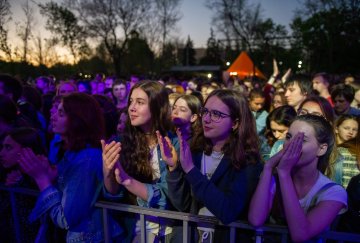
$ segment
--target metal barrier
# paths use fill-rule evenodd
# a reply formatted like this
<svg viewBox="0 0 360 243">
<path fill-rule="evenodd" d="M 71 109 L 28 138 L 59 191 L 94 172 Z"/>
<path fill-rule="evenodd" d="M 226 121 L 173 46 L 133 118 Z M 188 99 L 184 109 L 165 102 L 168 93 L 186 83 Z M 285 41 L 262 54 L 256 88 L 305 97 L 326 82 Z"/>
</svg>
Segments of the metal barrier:
<svg viewBox="0 0 360 243">
<path fill-rule="evenodd" d="M 190 242 L 190 236 L 189 231 L 190 227 L 189 223 L 195 223 L 202 226 L 207 227 L 211 226 L 222 225 L 216 217 L 204 216 L 178 212 L 174 211 L 155 209 L 104 201 L 100 201 L 95 204 L 95 206 L 103 209 L 103 221 L 105 236 L 105 242 L 111 242 L 109 231 L 108 222 L 109 210 L 113 210 L 122 212 L 138 214 L 140 217 L 141 243 L 146 243 L 146 216 L 152 216 L 162 218 L 182 221 L 183 231 L 183 242 Z M 276 225 L 266 225 L 256 229 L 245 221 L 237 221 L 225 226 L 230 228 L 230 241 L 231 243 L 235 242 L 237 229 L 250 230 L 254 231 L 254 242 L 258 243 L 262 242 L 265 233 L 274 233 L 280 235 L 282 243 L 289 242 L 289 234 L 287 227 Z M 337 242 L 360 242 L 360 234 L 355 234 L 332 231 L 328 231 L 320 235 L 320 238 Z M 12 208 L 12 213 L 15 224 L 18 222 L 16 210 L 16 201 L 15 194 L 19 193 L 31 196 L 37 196 L 39 192 L 33 190 L 22 188 L 11 188 L 0 185 L 0 191 L 9 191 Z M 15 228 L 17 242 L 20 242 L 20 234 L 18 223 Z"/>
<path fill-rule="evenodd" d="M 141 227 L 141 243 L 146 243 L 145 232 L 145 216 L 153 216 L 161 218 L 172 219 L 183 221 L 183 243 L 189 242 L 189 222 L 191 222 L 203 225 L 222 225 L 216 217 L 204 216 L 158 209 L 140 207 L 131 205 L 121 204 L 103 201 L 99 201 L 95 206 L 103 209 L 104 217 L 104 228 L 106 232 L 108 228 L 106 222 L 108 210 L 113 210 L 138 214 L 140 215 Z M 258 243 L 262 242 L 264 233 L 273 233 L 281 235 L 281 243 L 289 242 L 289 233 L 287 227 L 276 225 L 266 225 L 259 228 L 255 228 L 246 221 L 237 221 L 227 225 L 230 229 L 230 242 L 234 243 L 236 238 L 236 229 L 254 230 L 254 241 Z M 331 240 L 339 242 L 360 242 L 360 234 L 355 234 L 332 231 L 327 231 L 318 237 L 325 240 Z M 106 242 L 110 242 L 108 232 L 106 235 Z"/>
</svg>

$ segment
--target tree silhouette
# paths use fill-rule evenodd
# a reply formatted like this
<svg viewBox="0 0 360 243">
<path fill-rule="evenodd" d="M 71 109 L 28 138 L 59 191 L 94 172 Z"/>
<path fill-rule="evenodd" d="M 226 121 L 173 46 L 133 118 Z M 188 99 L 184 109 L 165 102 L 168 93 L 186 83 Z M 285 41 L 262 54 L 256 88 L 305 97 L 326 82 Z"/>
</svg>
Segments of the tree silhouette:
<svg viewBox="0 0 360 243">
<path fill-rule="evenodd" d="M 181 61 L 182 65 L 187 66 L 192 66 L 196 64 L 195 53 L 195 51 L 193 47 L 193 42 L 190 38 L 190 36 L 188 36 L 188 38 L 184 48 L 182 51 Z"/>
</svg>

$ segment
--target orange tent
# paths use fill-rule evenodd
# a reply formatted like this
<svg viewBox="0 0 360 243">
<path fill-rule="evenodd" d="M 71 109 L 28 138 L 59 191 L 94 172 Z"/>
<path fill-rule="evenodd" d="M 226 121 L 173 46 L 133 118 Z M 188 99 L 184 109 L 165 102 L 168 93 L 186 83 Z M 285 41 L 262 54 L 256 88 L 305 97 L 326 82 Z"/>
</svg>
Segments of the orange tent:
<svg viewBox="0 0 360 243">
<path fill-rule="evenodd" d="M 258 78 L 266 79 L 266 78 L 262 72 L 256 67 L 248 55 L 245 51 L 242 51 L 235 61 L 232 64 L 227 70 L 228 73 L 229 71 L 230 76 L 237 76 L 241 78 L 242 79 L 249 76 L 253 76 L 255 71 L 255 76 L 260 77 Z"/>
</svg>

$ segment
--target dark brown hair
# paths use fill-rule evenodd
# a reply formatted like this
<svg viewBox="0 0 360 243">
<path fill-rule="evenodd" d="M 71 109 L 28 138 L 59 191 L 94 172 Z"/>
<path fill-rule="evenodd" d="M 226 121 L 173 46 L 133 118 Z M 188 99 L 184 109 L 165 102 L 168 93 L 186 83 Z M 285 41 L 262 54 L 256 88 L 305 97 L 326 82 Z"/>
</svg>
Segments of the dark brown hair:
<svg viewBox="0 0 360 243">
<path fill-rule="evenodd" d="M 132 126 L 129 118 L 126 123 L 126 126 L 122 143 L 121 162 L 124 168 L 129 175 L 144 183 L 151 183 L 153 179 L 153 170 L 149 162 L 150 156 L 150 149 L 144 132 L 139 126 Z M 149 102 L 149 107 L 151 115 L 151 121 L 152 127 L 150 131 L 151 136 L 154 136 L 157 129 L 164 137 L 171 128 L 170 109 L 168 95 L 164 87 L 161 83 L 154 81 L 142 81 L 135 84 L 132 88 L 129 95 L 130 98 L 134 89 L 141 89 L 147 94 Z M 129 97 L 128 106 L 130 105 L 130 99 Z"/>
<path fill-rule="evenodd" d="M 238 120 L 239 124 L 237 128 L 233 131 L 222 149 L 225 155 L 231 159 L 233 166 L 237 169 L 243 168 L 247 164 L 254 164 L 260 161 L 258 137 L 256 131 L 255 119 L 250 110 L 247 99 L 237 91 L 225 89 L 218 89 L 210 93 L 205 102 L 206 103 L 210 97 L 215 96 L 219 98 L 229 109 L 232 121 Z M 211 154 L 213 145 L 209 139 L 205 139 L 205 154 Z"/>
<path fill-rule="evenodd" d="M 87 146 L 96 147 L 100 147 L 100 140 L 104 138 L 105 132 L 104 120 L 103 116 L 102 111 L 97 101 L 91 96 L 87 94 L 83 93 L 73 93 L 63 97 L 62 100 L 64 111 L 68 118 L 67 125 L 66 134 L 67 142 L 66 149 L 77 151 L 82 149 Z"/>
</svg>

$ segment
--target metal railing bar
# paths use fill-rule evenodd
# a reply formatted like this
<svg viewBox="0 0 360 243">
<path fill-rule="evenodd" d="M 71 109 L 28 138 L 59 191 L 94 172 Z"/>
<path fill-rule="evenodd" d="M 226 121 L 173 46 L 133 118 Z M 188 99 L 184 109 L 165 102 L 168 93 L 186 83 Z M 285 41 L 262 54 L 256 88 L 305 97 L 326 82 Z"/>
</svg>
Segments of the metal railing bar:
<svg viewBox="0 0 360 243">
<path fill-rule="evenodd" d="M 198 223 L 212 224 L 217 224 L 221 223 L 214 217 L 197 215 L 192 214 L 173 211 L 165 210 L 150 208 L 146 208 L 138 206 L 122 204 L 115 203 L 102 201 L 98 201 L 95 205 L 96 207 L 100 207 L 119 211 L 132 212 L 130 213 L 145 214 L 151 216 L 164 218 L 171 219 L 193 222 Z"/>
<path fill-rule="evenodd" d="M 144 227 L 143 235 L 146 232 L 145 227 L 145 215 L 153 216 L 162 218 L 179 220 L 183 221 L 183 231 L 184 235 L 183 242 L 188 242 L 190 234 L 189 231 L 189 222 L 193 222 L 199 225 L 224 225 L 214 217 L 197 215 L 186 213 L 150 208 L 146 208 L 132 205 L 121 204 L 112 202 L 99 201 L 94 205 L 103 209 L 104 214 L 103 216 L 105 233 L 106 242 L 110 242 L 110 237 L 108 223 L 108 210 L 113 210 L 138 214 L 140 214 L 140 219 L 143 218 L 143 222 L 141 227 Z M 259 228 L 254 228 L 245 221 L 237 221 L 225 226 L 231 227 L 231 232 L 236 231 L 236 228 L 252 230 L 256 232 L 260 231 L 265 232 L 280 233 L 282 238 L 281 242 L 287 242 L 289 233 L 286 226 L 274 225 L 265 225 Z M 360 234 L 351 233 L 334 231 L 327 231 L 318 236 L 320 238 L 342 242 L 347 241 L 356 242 L 360 242 Z M 10 199 L 15 201 L 11 204 L 16 206 L 16 200 L 15 193 L 23 194 L 31 196 L 37 196 L 40 191 L 24 188 L 13 188 L 0 185 L 0 190 L 10 192 Z M 141 238 L 146 241 L 146 236 Z M 13 212 L 14 221 L 16 220 L 15 216 Z"/>
<path fill-rule="evenodd" d="M 141 243 L 146 243 L 147 241 L 146 237 L 147 235 L 146 228 L 146 224 L 145 215 L 144 214 L 140 214 L 140 223 Z"/>
<path fill-rule="evenodd" d="M 230 227 L 230 243 L 235 243 L 236 235 L 236 228 L 234 227 Z"/>
<path fill-rule="evenodd" d="M 23 194 L 31 196 L 38 196 L 40 192 L 36 190 L 26 188 L 14 187 L 8 187 L 1 185 L 0 186 L 0 190 L 2 190 L 15 193 Z"/>
<path fill-rule="evenodd" d="M 15 196 L 13 192 L 10 192 L 10 196 L 11 206 L 12 214 L 14 222 L 15 234 L 16 242 L 18 243 L 22 242 L 21 241 L 20 224 L 18 214 L 16 208 L 16 200 Z"/>
<path fill-rule="evenodd" d="M 102 208 L 103 214 L 103 223 L 104 237 L 105 243 L 109 243 L 110 241 L 110 231 L 109 233 L 110 227 L 107 226 L 109 225 L 108 210 L 106 208 Z"/>
<path fill-rule="evenodd" d="M 190 241 L 189 226 L 188 221 L 184 220 L 183 223 L 183 243 L 191 242 Z"/>
</svg>

